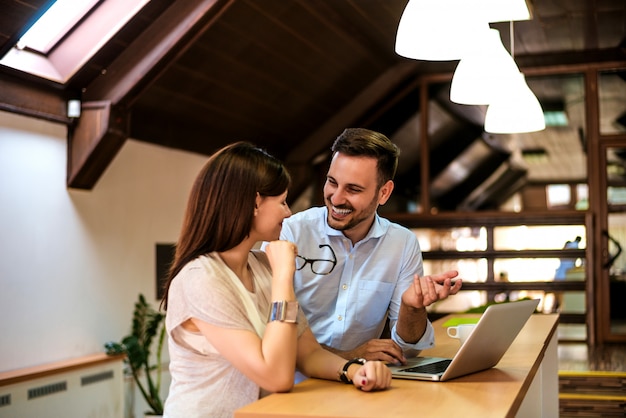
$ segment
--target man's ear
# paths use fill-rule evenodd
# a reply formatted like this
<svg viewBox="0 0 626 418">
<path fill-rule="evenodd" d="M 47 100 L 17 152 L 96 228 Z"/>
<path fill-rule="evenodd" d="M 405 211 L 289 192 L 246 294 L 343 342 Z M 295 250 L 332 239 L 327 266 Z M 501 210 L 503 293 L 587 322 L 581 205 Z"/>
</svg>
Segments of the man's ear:
<svg viewBox="0 0 626 418">
<path fill-rule="evenodd" d="M 388 200 L 389 199 L 394 188 L 394 183 L 392 180 L 388 180 L 380 189 L 379 191 L 378 204 L 380 205 L 384 205 Z"/>
</svg>

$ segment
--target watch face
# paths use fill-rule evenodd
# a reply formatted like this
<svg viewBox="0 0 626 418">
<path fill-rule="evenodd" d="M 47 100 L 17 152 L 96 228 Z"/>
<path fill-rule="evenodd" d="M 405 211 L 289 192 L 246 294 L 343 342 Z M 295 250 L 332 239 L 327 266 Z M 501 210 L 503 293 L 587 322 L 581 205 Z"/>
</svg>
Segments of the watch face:
<svg viewBox="0 0 626 418">
<path fill-rule="evenodd" d="M 276 301 L 272 303 L 270 314 L 269 321 L 276 321 L 292 323 L 297 323 L 297 316 L 299 308 L 299 305 L 297 301 Z"/>
</svg>

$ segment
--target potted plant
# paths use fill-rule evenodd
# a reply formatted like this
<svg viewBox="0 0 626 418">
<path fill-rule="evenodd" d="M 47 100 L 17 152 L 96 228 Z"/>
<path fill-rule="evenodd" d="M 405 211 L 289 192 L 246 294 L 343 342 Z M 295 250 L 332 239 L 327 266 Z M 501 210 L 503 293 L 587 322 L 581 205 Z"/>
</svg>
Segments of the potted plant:
<svg viewBox="0 0 626 418">
<path fill-rule="evenodd" d="M 161 356 L 166 333 L 163 321 L 166 316 L 150 306 L 143 295 L 139 294 L 138 300 L 135 304 L 132 322 L 131 333 L 123 338 L 120 342 L 106 342 L 105 347 L 107 355 L 117 355 L 122 354 L 126 355 L 125 363 L 128 367 L 126 371 L 131 373 L 150 409 L 145 415 L 163 415 L 163 401 L 160 396 L 162 367 L 161 366 Z M 155 355 L 155 364 L 151 364 L 151 348 L 155 338 L 157 345 Z"/>
</svg>

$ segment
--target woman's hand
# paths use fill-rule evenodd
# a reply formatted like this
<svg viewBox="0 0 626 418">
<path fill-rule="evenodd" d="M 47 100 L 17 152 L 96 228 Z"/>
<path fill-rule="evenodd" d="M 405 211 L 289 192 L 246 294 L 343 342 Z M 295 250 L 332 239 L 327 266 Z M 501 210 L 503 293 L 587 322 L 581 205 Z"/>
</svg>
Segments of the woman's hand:
<svg viewBox="0 0 626 418">
<path fill-rule="evenodd" d="M 293 280 L 293 276 L 295 272 L 295 258 L 297 254 L 297 246 L 292 242 L 281 240 L 277 240 L 269 242 L 265 249 L 273 274 L 274 278 L 283 278 Z"/>
<path fill-rule="evenodd" d="M 378 361 L 368 361 L 358 369 L 352 378 L 353 384 L 356 387 L 364 391 L 384 390 L 391 386 L 392 379 L 391 372 L 384 362 Z"/>
</svg>

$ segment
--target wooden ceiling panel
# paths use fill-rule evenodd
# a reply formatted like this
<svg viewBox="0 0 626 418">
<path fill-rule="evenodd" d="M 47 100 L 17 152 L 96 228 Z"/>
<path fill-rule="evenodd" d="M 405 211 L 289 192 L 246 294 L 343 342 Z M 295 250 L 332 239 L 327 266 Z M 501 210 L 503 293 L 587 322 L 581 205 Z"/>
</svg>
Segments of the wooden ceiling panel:
<svg viewBox="0 0 626 418">
<path fill-rule="evenodd" d="M 225 82 L 233 82 L 239 86 L 245 85 L 253 90 L 267 88 L 259 95 L 264 99 L 271 95 L 271 91 L 280 87 L 297 92 L 296 95 L 313 94 L 327 84 L 336 71 L 334 66 L 328 64 L 326 57 L 315 52 L 300 40 L 285 36 L 281 29 L 281 36 L 273 35 L 276 43 L 272 44 L 262 38 L 263 33 L 268 34 L 271 29 L 267 28 L 258 33 L 234 28 L 224 28 L 217 24 L 215 30 L 211 30 L 203 37 L 200 49 L 191 51 L 182 58 L 183 65 L 195 66 L 199 62 L 201 67 L 205 68 Z"/>
<path fill-rule="evenodd" d="M 184 150 L 201 154 L 211 153 L 238 138 L 233 137 L 230 133 L 224 130 L 225 123 L 215 124 L 208 130 L 204 124 L 198 124 L 197 121 L 186 118 L 182 115 L 173 117 L 170 112 L 166 113 L 159 109 L 147 108 L 142 105 L 133 107 L 132 116 L 133 121 L 130 134 L 133 139 L 151 138 L 147 142 L 171 148 Z"/>
<path fill-rule="evenodd" d="M 520 55 L 535 54 L 546 49 L 549 41 L 547 40 L 541 23 L 536 20 L 524 21 L 514 22 L 513 29 L 514 38 L 513 43 L 514 48 L 513 53 L 514 57 Z M 499 31 L 502 43 L 507 51 L 511 52 L 511 28 L 510 23 L 501 22 L 492 24 L 491 27 Z"/>
<path fill-rule="evenodd" d="M 621 3 L 622 5 L 621 9 L 608 10 L 599 12 L 598 17 L 598 21 L 605 22 L 601 25 L 597 25 L 599 43 L 598 48 L 613 48 L 618 46 L 622 42 L 626 42 L 626 2 L 614 2 L 617 3 Z"/>
<path fill-rule="evenodd" d="M 194 126 L 205 126 L 205 130 L 217 126 L 221 126 L 240 131 L 254 131 L 260 129 L 267 129 L 264 124 L 256 118 L 246 117 L 245 113 L 237 110 L 223 101 L 217 100 L 208 100 L 205 95 L 195 97 L 183 92 L 175 93 L 154 87 L 143 96 L 137 105 L 149 109 L 153 109 L 166 115 L 170 115 L 172 119 L 182 119 L 191 121 Z"/>
</svg>

